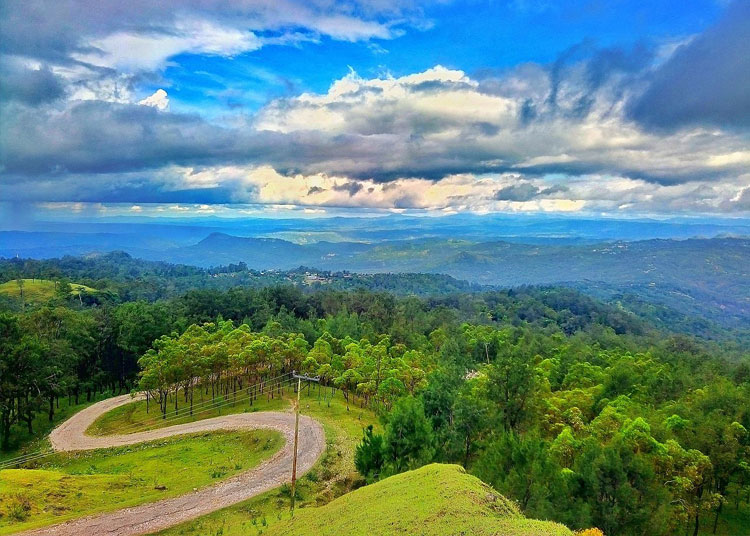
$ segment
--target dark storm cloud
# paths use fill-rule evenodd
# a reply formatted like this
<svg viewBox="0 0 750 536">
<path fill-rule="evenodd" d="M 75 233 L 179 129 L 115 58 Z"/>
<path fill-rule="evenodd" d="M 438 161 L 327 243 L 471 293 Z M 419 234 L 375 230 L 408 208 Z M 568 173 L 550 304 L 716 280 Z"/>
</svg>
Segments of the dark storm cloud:
<svg viewBox="0 0 750 536">
<path fill-rule="evenodd" d="M 0 65 L 0 101 L 17 101 L 25 104 L 34 105 L 58 99 L 64 95 L 63 82 L 46 66 L 36 69 L 30 69 L 13 63 L 2 61 Z"/>
<path fill-rule="evenodd" d="M 541 188 L 525 181 L 519 183 L 510 185 L 502 188 L 496 191 L 493 198 L 499 201 L 508 201 L 523 202 L 538 198 L 550 196 L 559 193 L 566 193 L 570 189 L 564 185 L 555 185 L 545 188 Z"/>
<path fill-rule="evenodd" d="M 232 132 L 206 123 L 196 116 L 161 113 L 150 107 L 134 105 L 123 105 L 97 101 L 81 101 L 62 111 L 54 109 L 19 109 L 7 114 L 5 124 L 0 133 L 0 161 L 7 173 L 23 175 L 53 173 L 107 173 L 152 168 L 175 162 L 188 163 L 214 159 L 234 153 L 238 141 Z"/>
<path fill-rule="evenodd" d="M 350 181 L 343 184 L 335 185 L 332 189 L 336 191 L 341 191 L 348 192 L 349 196 L 351 197 L 358 193 L 363 187 L 361 183 L 355 182 Z"/>
<path fill-rule="evenodd" d="M 654 72 L 644 93 L 630 104 L 629 115 L 647 127 L 668 128 L 699 124 L 735 127 L 750 127 L 750 1 L 740 0 L 731 5 L 720 22 L 687 44 L 680 47 L 668 61 Z"/>
</svg>

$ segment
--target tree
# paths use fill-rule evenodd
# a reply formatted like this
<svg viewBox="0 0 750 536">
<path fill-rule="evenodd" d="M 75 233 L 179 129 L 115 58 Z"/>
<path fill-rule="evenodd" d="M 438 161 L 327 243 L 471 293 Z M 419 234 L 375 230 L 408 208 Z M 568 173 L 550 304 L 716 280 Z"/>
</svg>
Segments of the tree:
<svg viewBox="0 0 750 536">
<path fill-rule="evenodd" d="M 434 451 L 433 445 L 434 437 L 429 420 L 425 417 L 423 404 L 420 399 L 409 396 L 399 400 L 394 406 L 385 429 L 384 440 L 385 445 L 384 449 L 386 469 L 389 474 L 394 474 L 419 467 L 431 461 Z"/>
<path fill-rule="evenodd" d="M 373 426 L 369 425 L 364 431 L 361 443 L 356 447 L 354 460 L 355 466 L 361 475 L 371 481 L 379 479 L 385 461 L 384 456 L 384 440 L 382 435 L 373 433 Z"/>
<path fill-rule="evenodd" d="M 535 355 L 529 342 L 523 337 L 518 344 L 512 345 L 506 340 L 501 344 L 494 362 L 488 368 L 488 389 L 490 398 L 497 404 L 500 422 L 506 431 L 517 431 L 518 427 L 530 412 L 530 403 L 537 384 L 537 373 L 534 366 Z"/>
<path fill-rule="evenodd" d="M 548 442 L 535 437 L 524 438 L 512 432 L 500 432 L 484 449 L 474 468 L 475 474 L 503 494 L 517 499 L 523 511 L 534 517 L 553 517 L 555 498 L 564 494 L 561 473 L 562 468 L 550 457 Z"/>
<path fill-rule="evenodd" d="M 487 410 L 485 401 L 469 390 L 465 390 L 469 392 L 461 392 L 454 402 L 453 411 L 455 422 L 454 424 L 457 435 L 463 441 L 463 449 L 462 463 L 464 468 L 468 468 L 469 459 L 474 441 L 481 432 L 485 425 Z"/>
</svg>

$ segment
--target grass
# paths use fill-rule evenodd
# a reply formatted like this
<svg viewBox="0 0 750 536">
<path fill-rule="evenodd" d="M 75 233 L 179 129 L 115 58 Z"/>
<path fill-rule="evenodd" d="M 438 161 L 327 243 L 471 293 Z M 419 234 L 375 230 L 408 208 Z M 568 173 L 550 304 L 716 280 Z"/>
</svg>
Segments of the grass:
<svg viewBox="0 0 750 536">
<path fill-rule="evenodd" d="M 391 535 L 445 535 L 468 534 L 479 536 L 501 535 L 508 536 L 568 536 L 572 534 L 567 528 L 556 523 L 526 519 L 515 504 L 501 496 L 488 486 L 456 465 L 431 464 L 422 468 L 397 475 L 354 491 L 324 506 L 299 510 L 293 519 L 284 520 L 262 533 L 268 536 L 300 536 L 312 534 L 323 536 L 346 534 L 350 536 Z"/>
<path fill-rule="evenodd" d="M 132 506 L 182 494 L 208 485 L 254 467 L 277 451 L 284 443 L 280 433 L 268 430 L 251 431 L 217 432 L 187 435 L 130 446 L 73 453 L 60 453 L 43 459 L 31 468 L 0 471 L 0 534 L 8 534 L 13 532 L 60 522 L 90 514 Z"/>
<path fill-rule="evenodd" d="M 54 281 L 41 279 L 23 279 L 24 283 L 24 301 L 28 303 L 38 303 L 47 301 L 53 297 L 56 291 L 56 285 Z M 16 298 L 20 298 L 20 290 L 18 284 L 18 280 L 12 280 L 7 282 L 0 284 L 0 295 L 4 295 Z M 83 290 L 92 293 L 97 291 L 90 287 L 81 284 L 71 283 L 71 289 L 70 294 L 74 296 Z"/>
</svg>

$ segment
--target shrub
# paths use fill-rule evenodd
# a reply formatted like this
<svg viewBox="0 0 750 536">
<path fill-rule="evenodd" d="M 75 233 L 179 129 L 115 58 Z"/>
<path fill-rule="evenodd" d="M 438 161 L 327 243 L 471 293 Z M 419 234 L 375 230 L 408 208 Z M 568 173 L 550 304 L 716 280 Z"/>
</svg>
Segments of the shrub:
<svg viewBox="0 0 750 536">
<path fill-rule="evenodd" d="M 604 534 L 600 529 L 596 528 L 591 528 L 587 529 L 575 532 L 575 536 L 604 536 Z"/>
<path fill-rule="evenodd" d="M 5 511 L 9 518 L 19 522 L 25 521 L 30 515 L 32 507 L 31 502 L 28 497 L 21 494 L 12 494 L 7 500 Z"/>
</svg>

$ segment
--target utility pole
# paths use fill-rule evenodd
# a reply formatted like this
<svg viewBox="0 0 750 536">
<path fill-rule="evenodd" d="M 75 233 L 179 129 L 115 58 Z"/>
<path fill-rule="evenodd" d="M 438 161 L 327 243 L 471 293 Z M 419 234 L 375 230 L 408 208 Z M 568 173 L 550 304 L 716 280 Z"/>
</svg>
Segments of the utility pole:
<svg viewBox="0 0 750 536">
<path fill-rule="evenodd" d="M 291 491 L 291 514 L 293 518 L 295 504 L 296 482 L 297 455 L 298 453 L 298 439 L 299 417 L 300 394 L 301 388 L 301 377 L 297 376 L 298 381 L 296 402 L 295 409 L 295 421 L 294 444 L 294 448 L 292 472 Z"/>
<path fill-rule="evenodd" d="M 295 410 L 295 424 L 292 473 L 291 488 L 291 507 L 290 507 L 292 518 L 294 514 L 296 487 L 296 475 L 298 451 L 298 434 L 299 426 L 300 404 L 301 382 L 302 379 L 318 382 L 320 378 L 316 377 L 314 378 L 296 374 L 296 371 L 293 371 L 293 377 L 298 380 Z"/>
</svg>

